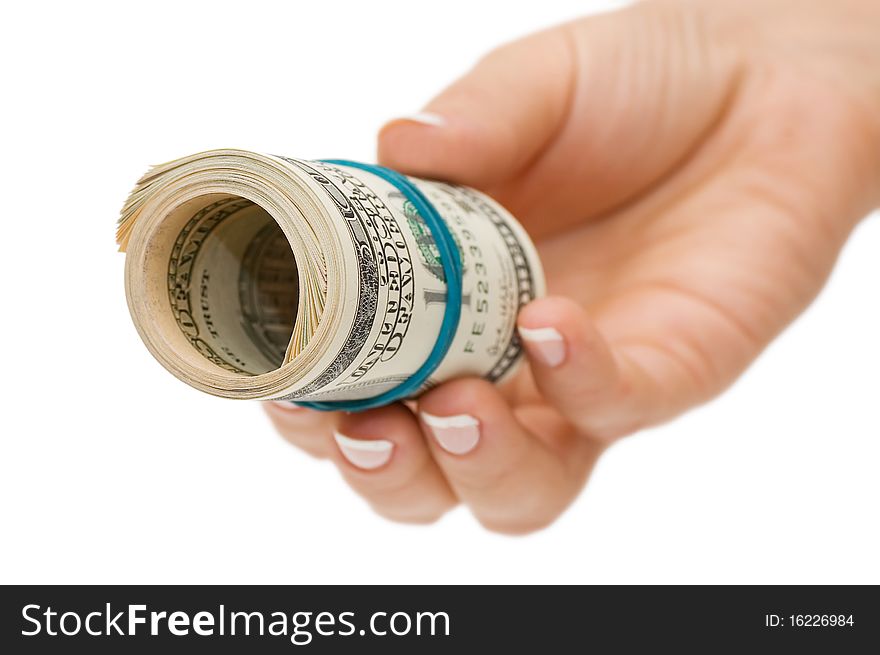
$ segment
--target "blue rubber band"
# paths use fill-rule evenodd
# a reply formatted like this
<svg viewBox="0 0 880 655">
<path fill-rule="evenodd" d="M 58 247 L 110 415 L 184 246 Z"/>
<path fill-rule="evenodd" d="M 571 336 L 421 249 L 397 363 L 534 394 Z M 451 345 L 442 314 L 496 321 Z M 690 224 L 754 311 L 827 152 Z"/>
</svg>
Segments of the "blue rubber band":
<svg viewBox="0 0 880 655">
<path fill-rule="evenodd" d="M 299 406 L 324 411 L 360 411 L 390 404 L 408 397 L 417 392 L 439 365 L 451 346 L 457 329 L 461 313 L 462 285 L 462 264 L 458 248 L 448 227 L 434 206 L 410 180 L 396 171 L 380 166 L 351 161 L 331 159 L 322 161 L 326 163 L 360 169 L 383 179 L 396 187 L 415 208 L 426 224 L 436 243 L 447 284 L 447 302 L 438 337 L 428 357 L 418 370 L 398 386 L 375 397 L 348 401 L 293 401 Z"/>
</svg>

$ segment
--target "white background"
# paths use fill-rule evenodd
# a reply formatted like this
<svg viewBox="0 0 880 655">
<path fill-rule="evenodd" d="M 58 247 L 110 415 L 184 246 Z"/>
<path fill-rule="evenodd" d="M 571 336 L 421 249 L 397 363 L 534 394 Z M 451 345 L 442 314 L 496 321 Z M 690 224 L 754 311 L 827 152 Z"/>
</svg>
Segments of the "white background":
<svg viewBox="0 0 880 655">
<path fill-rule="evenodd" d="M 880 583 L 878 373 L 880 366 L 880 226 L 876 216 L 860 225 L 820 299 L 725 396 L 675 422 L 622 441 L 602 459 L 587 490 L 561 521 L 542 533 L 519 539 L 486 534 L 463 509 L 428 528 L 393 525 L 377 517 L 341 482 L 335 470 L 292 449 L 274 434 L 258 406 L 205 396 L 172 378 L 148 355 L 130 322 L 122 286 L 123 257 L 113 243 L 115 217 L 130 187 L 149 164 L 214 147 L 241 147 L 307 158 L 332 157 L 373 160 L 375 131 L 388 117 L 413 112 L 490 46 L 609 3 L 249 2 L 241 3 L 19 3 L 2 10 L 2 246 L 2 441 L 0 455 L 0 582 L 230 582 L 234 583 L 429 582 L 867 582 Z"/>
</svg>

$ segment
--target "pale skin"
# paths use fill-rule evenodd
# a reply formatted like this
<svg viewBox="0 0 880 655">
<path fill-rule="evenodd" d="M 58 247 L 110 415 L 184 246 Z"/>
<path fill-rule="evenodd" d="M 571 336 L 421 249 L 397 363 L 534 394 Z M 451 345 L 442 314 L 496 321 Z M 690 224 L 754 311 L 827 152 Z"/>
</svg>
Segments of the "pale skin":
<svg viewBox="0 0 880 655">
<path fill-rule="evenodd" d="M 531 303 L 519 313 L 519 327 L 539 331 L 525 340 L 528 362 L 508 385 L 500 388 L 475 378 L 447 382 L 414 401 L 355 414 L 325 413 L 265 403 L 272 422 L 288 441 L 317 457 L 332 459 L 346 481 L 381 515 L 398 522 L 429 523 L 463 503 L 487 529 L 514 535 L 550 525 L 581 491 L 598 457 L 615 439 L 666 421 L 721 393 L 816 296 L 856 223 L 880 204 L 880 1 L 870 0 L 654 2 L 552 28 L 498 48 L 424 107 L 425 115 L 393 120 L 379 133 L 379 162 L 403 172 L 462 183 L 484 190 L 508 207 L 534 237 L 546 270 L 549 296 Z M 422 413 L 476 426 L 448 452 Z M 370 456 L 351 459 L 333 432 L 353 440 L 380 442 Z"/>
</svg>

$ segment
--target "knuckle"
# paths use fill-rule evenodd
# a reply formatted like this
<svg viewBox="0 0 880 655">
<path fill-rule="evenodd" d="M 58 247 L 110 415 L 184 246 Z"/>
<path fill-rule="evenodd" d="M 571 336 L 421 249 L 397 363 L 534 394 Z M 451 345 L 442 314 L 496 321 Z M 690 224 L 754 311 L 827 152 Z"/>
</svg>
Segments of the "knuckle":
<svg viewBox="0 0 880 655">
<path fill-rule="evenodd" d="M 520 489 L 512 493 L 505 504 L 496 504 L 493 508 L 474 512 L 477 519 L 483 527 L 492 532 L 513 536 L 530 534 L 547 528 L 557 520 L 569 505 L 575 494 L 575 490 L 567 483 L 560 486 L 551 481 L 543 485 L 534 485 L 538 488 L 526 490 Z"/>
<path fill-rule="evenodd" d="M 523 536 L 537 532 L 550 526 L 557 518 L 559 514 L 554 513 L 547 515 L 539 515 L 495 518 L 477 517 L 480 524 L 486 529 L 491 532 L 508 536 Z"/>
<path fill-rule="evenodd" d="M 452 506 L 448 503 L 444 504 L 427 502 L 410 506 L 398 504 L 392 504 L 388 505 L 375 503 L 370 503 L 373 511 L 384 518 L 397 523 L 420 525 L 429 525 L 435 523 L 447 513 Z"/>
</svg>

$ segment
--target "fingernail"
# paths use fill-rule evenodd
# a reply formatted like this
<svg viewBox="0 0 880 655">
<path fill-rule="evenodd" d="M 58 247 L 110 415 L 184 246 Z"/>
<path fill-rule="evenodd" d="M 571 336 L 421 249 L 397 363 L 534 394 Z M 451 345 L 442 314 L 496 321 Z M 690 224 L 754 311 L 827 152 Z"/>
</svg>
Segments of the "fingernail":
<svg viewBox="0 0 880 655">
<path fill-rule="evenodd" d="M 564 361 L 566 353 L 564 338 L 556 329 L 550 327 L 546 328 L 530 328 L 518 327 L 519 333 L 530 353 L 534 357 L 547 366 L 554 367 L 559 365 Z"/>
<path fill-rule="evenodd" d="M 296 412 L 305 410 L 306 408 L 297 405 L 291 401 L 276 400 L 272 401 L 269 401 L 271 404 L 285 411 L 291 411 Z"/>
<path fill-rule="evenodd" d="M 436 127 L 441 127 L 446 124 L 446 120 L 441 116 L 437 114 L 429 112 L 420 112 L 399 117 L 397 120 L 401 120 L 410 121 Z"/>
<path fill-rule="evenodd" d="M 338 432 L 334 432 L 334 438 L 342 453 L 349 462 L 355 466 L 367 470 L 379 468 L 389 461 L 393 450 L 394 444 L 390 441 L 382 439 L 369 440 L 363 439 L 353 439 Z"/>
<path fill-rule="evenodd" d="M 466 454 L 475 448 L 480 438 L 479 421 L 473 417 L 465 414 L 445 417 L 434 416 L 425 412 L 420 412 L 421 418 L 429 427 L 435 439 L 443 449 L 452 454 L 459 455 Z"/>
</svg>

